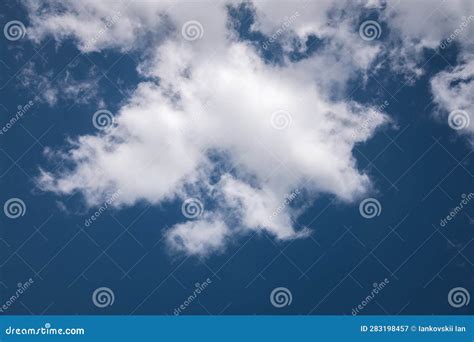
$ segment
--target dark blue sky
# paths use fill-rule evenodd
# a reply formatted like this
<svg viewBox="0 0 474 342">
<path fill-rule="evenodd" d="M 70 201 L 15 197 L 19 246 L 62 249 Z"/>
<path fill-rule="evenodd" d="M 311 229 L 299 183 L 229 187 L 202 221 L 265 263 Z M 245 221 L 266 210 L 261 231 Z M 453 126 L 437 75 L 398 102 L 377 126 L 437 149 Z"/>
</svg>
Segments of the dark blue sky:
<svg viewBox="0 0 474 342">
<path fill-rule="evenodd" d="M 84 227 L 84 220 L 97 209 L 87 209 L 80 194 L 63 197 L 39 190 L 35 183 L 40 168 L 55 169 L 54 162 L 46 158 L 43 152 L 46 147 L 62 148 L 67 138 L 96 132 L 90 120 L 103 98 L 112 112 L 120 108 L 140 79 L 135 69 L 140 55 L 109 50 L 99 53 L 81 54 L 71 40 L 59 45 L 52 39 L 35 46 L 27 39 L 13 42 L 0 38 L 0 126 L 6 125 L 19 106 L 33 100 L 35 105 L 5 134 L 0 136 L 0 185 L 2 206 L 9 198 L 21 198 L 26 206 L 25 215 L 14 220 L 0 214 L 0 305 L 15 293 L 18 284 L 32 278 L 35 282 L 5 313 L 13 314 L 172 314 L 195 290 L 195 284 L 210 278 L 213 282 L 185 309 L 184 314 L 348 314 L 373 290 L 373 284 L 388 280 L 388 284 L 360 314 L 473 314 L 472 304 L 456 309 L 448 304 L 448 292 L 456 286 L 473 290 L 474 274 L 473 213 L 471 204 L 444 227 L 439 223 L 462 199 L 461 195 L 473 192 L 473 164 L 472 147 L 444 122 L 435 121 L 429 81 L 434 74 L 455 64 L 458 51 L 455 43 L 447 50 L 426 50 L 422 63 L 426 73 L 412 84 L 406 84 L 406 79 L 385 67 L 369 75 L 367 82 L 357 77 L 350 82 L 348 96 L 361 103 L 379 105 L 387 101 L 386 112 L 396 121 L 396 126 L 388 126 L 365 144 L 357 145 L 353 152 L 360 170 L 366 170 L 374 183 L 373 197 L 378 199 L 382 207 L 381 214 L 371 220 L 361 217 L 357 203 L 342 203 L 332 196 L 319 196 L 297 221 L 297 226 L 308 226 L 313 232 L 311 237 L 282 243 L 262 233 L 244 236 L 229 246 L 225 252 L 203 259 L 170 253 L 163 240 L 163 230 L 183 220 L 180 202 L 166 203 L 159 206 L 143 203 L 119 210 L 110 208 L 90 227 Z M 40 73 L 59 86 L 69 72 L 76 79 L 98 76 L 98 93 L 86 101 L 62 97 L 53 107 L 35 99 L 38 89 L 22 84 L 22 71 L 28 63 L 34 63 Z M 231 10 L 241 37 L 258 43 L 265 40 L 265 35 L 248 32 L 252 14 L 246 7 Z M 24 8 L 18 2 L 8 1 L 0 5 L 2 26 L 13 18 L 28 23 Z M 103 309 L 94 306 L 90 296 L 97 287 L 109 287 L 116 297 L 113 305 Z M 270 301 L 270 292 L 277 287 L 285 287 L 292 292 L 292 304 L 283 308 L 275 308 Z M 261 51 L 267 63 L 278 63 L 281 50 L 276 44 L 272 51 Z M 317 46 L 325 43 L 314 38 L 308 43 L 309 49 L 301 55 L 295 54 L 296 59 L 319 52 Z M 86 92 L 78 96 L 89 98 Z"/>
</svg>

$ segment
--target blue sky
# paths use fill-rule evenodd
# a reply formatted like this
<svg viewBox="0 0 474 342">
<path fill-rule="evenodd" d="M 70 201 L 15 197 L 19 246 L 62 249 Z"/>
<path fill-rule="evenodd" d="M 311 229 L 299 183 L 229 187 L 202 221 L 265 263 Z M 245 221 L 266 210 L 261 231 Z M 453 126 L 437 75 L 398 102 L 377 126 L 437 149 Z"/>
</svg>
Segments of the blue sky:
<svg viewBox="0 0 474 342">
<path fill-rule="evenodd" d="M 337 2 L 199 2 L 175 7 L 166 2 L 112 2 L 106 7 L 90 1 L 62 4 L 7 1 L 2 3 L 1 82 L 0 182 L 4 211 L 0 217 L 0 308 L 7 314 L 172 314 L 348 314 L 472 314 L 469 297 L 473 288 L 472 137 L 474 74 L 472 35 L 474 9 L 470 0 L 441 2 L 375 1 L 360 4 Z M 17 292 L 31 278 L 31 287 Z"/>
</svg>

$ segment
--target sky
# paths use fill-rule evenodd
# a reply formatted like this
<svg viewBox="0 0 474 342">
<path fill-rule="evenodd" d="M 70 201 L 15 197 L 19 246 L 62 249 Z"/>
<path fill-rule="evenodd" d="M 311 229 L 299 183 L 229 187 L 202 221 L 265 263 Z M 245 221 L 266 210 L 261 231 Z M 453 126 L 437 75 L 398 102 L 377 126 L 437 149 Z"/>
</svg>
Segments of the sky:
<svg viewBox="0 0 474 342">
<path fill-rule="evenodd" d="M 263 314 L 271 315 L 464 314 L 474 313 L 470 301 L 474 280 L 472 149 L 474 145 L 474 45 L 474 2 L 466 0 L 432 1 L 135 1 L 47 1 L 39 3 L 32 1 L 7 1 L 0 4 L 3 33 L 0 44 L 0 184 L 4 211 L 0 217 L 0 310 L 2 314 L 118 314 L 202 315 Z"/>
</svg>

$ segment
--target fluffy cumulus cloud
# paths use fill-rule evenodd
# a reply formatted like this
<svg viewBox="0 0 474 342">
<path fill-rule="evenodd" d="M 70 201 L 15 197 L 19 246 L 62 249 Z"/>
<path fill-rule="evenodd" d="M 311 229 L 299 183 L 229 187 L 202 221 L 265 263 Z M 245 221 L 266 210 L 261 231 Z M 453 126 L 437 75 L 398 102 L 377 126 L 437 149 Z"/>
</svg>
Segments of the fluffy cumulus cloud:
<svg viewBox="0 0 474 342">
<path fill-rule="evenodd" d="M 146 2 L 100 2 L 92 1 L 27 3 L 31 21 L 29 36 L 37 42 L 52 34 L 58 41 L 72 38 L 83 53 L 108 49 L 140 51 L 143 56 L 137 68 L 144 79 L 115 115 L 115 124 L 107 130 L 73 139 L 67 150 L 51 152 L 68 161 L 67 168 L 54 172 L 42 169 L 39 180 L 43 188 L 60 194 L 82 193 L 90 206 L 100 204 L 108 194 L 120 190 L 122 195 L 113 202 L 118 206 L 130 206 L 141 200 L 154 204 L 197 198 L 203 203 L 204 211 L 199 216 L 175 225 L 164 233 L 170 247 L 179 252 L 202 256 L 221 251 L 238 236 L 251 232 L 264 232 L 280 240 L 302 238 L 311 233 L 307 229 L 294 224 L 304 205 L 293 205 L 295 191 L 309 203 L 320 194 L 329 194 L 345 202 L 354 201 L 371 188 L 370 178 L 357 168 L 352 152 L 355 144 L 369 140 L 378 128 L 389 121 L 386 115 L 369 106 L 345 99 L 347 83 L 354 77 L 365 74 L 383 52 L 380 41 L 368 42 L 359 37 L 357 20 L 343 9 L 345 5 L 363 11 L 379 4 L 375 0 L 364 4 L 330 2 L 263 2 L 246 3 L 256 16 L 251 30 L 263 33 L 269 42 L 283 47 L 282 63 L 271 63 L 263 58 L 261 48 L 241 39 L 229 23 L 229 6 L 238 6 L 239 2 L 187 2 L 176 5 L 174 1 Z M 441 74 L 432 83 L 437 103 L 448 110 L 459 107 L 472 113 L 472 62 Z M 294 49 L 304 50 L 304 44 L 310 36 L 316 36 L 321 43 L 318 52 L 297 60 L 288 57 Z M 391 19 L 397 29 L 401 33 L 404 25 Z M 449 102 L 454 93 L 458 103 Z"/>
</svg>

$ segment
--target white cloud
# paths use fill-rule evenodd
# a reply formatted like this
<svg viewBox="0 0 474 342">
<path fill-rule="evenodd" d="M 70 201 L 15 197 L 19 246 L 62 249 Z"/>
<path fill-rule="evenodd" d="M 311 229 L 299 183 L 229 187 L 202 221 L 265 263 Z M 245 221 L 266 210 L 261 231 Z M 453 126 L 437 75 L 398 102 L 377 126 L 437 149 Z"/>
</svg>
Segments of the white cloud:
<svg viewBox="0 0 474 342">
<path fill-rule="evenodd" d="M 221 185 L 224 196 L 226 205 L 233 210 L 235 215 L 240 215 L 244 229 L 258 230 L 263 229 L 280 239 L 291 239 L 308 235 L 309 231 L 306 229 L 296 232 L 293 227 L 293 223 L 287 211 L 283 212 L 278 211 L 284 201 L 284 197 L 279 194 L 273 193 L 274 189 L 267 187 L 259 189 L 239 180 L 233 178 L 228 175 L 222 176 Z"/>
<path fill-rule="evenodd" d="M 26 2 L 32 27 L 28 31 L 29 38 L 39 42 L 50 34 L 58 41 L 69 38 L 75 39 L 79 48 L 84 52 L 99 51 L 103 49 L 117 47 L 125 50 L 129 47 L 133 47 L 140 42 L 136 38 L 144 34 L 146 30 L 157 27 L 164 22 L 160 17 L 160 9 L 164 8 L 171 3 L 166 1 L 144 3 L 140 7 L 131 2 L 128 4 L 123 1 L 106 1 L 100 2 L 89 0 L 78 2 L 65 2 L 52 0 L 40 3 L 33 1 Z"/>
<path fill-rule="evenodd" d="M 472 81 L 474 60 L 474 42 L 472 38 L 474 34 L 474 2 L 469 0 L 436 1 L 430 0 L 404 1 L 388 1 L 389 5 L 382 18 L 390 24 L 392 40 L 396 41 L 397 46 L 389 52 L 393 70 L 405 73 L 414 81 L 425 72 L 424 65 L 427 61 L 424 57 L 425 49 L 437 49 L 440 54 L 444 54 L 443 50 L 456 45 L 459 51 L 458 57 L 460 66 L 450 67 L 434 76 L 430 81 L 434 100 L 441 110 L 434 115 L 444 117 L 444 121 L 448 124 L 448 114 L 454 110 L 464 110 L 471 121 L 471 125 L 457 132 L 471 137 L 474 129 L 472 124 L 473 114 L 473 98 L 474 82 Z"/>
<path fill-rule="evenodd" d="M 111 47 L 125 50 L 136 45 L 135 40 L 156 32 L 157 27 L 169 27 L 169 33 L 149 42 L 138 70 L 152 80 L 141 83 L 125 105 L 115 114 L 116 126 L 107 131 L 80 137 L 61 156 L 75 166 L 53 174 L 43 170 L 39 180 L 44 189 L 66 195 L 80 190 L 89 205 L 101 204 L 105 195 L 120 189 L 122 194 L 113 205 L 132 205 L 141 199 L 155 204 L 195 195 L 213 203 L 201 219 L 178 224 L 166 232 L 167 240 L 174 249 L 190 254 L 202 255 L 220 250 L 234 237 L 249 231 L 267 232 L 279 239 L 289 239 L 307 236 L 308 230 L 296 228 L 293 222 L 300 212 L 289 205 L 281 209 L 285 196 L 296 188 L 304 189 L 309 200 L 321 193 L 331 194 L 343 201 L 352 201 L 370 189 L 369 177 L 358 170 L 352 152 L 355 143 L 368 140 L 379 126 L 388 121 L 386 116 L 372 108 L 346 100 L 330 100 L 341 97 L 347 81 L 359 72 L 365 72 L 377 54 L 378 44 L 367 46 L 346 22 L 324 34 L 335 39 L 313 57 L 297 62 L 285 61 L 284 65 L 272 65 L 263 61 L 254 47 L 238 40 L 227 24 L 225 4 L 194 3 L 166 8 L 166 3 L 131 3 L 130 7 L 117 9 L 93 1 L 63 5 L 66 11 L 41 13 L 30 4 L 33 18 L 32 36 L 37 39 L 53 33 L 58 40 L 72 36 L 77 40 L 79 48 L 86 52 Z M 203 38 L 190 42 L 181 37 L 181 25 L 190 20 L 199 20 L 204 28 Z M 121 18 L 91 45 L 87 44 L 107 13 L 120 10 Z M 283 129 L 275 129 L 272 114 L 286 112 L 292 123 Z M 233 166 L 228 169 L 216 160 L 215 156 Z M 356 60 L 348 55 L 345 51 L 355 52 Z"/>
<path fill-rule="evenodd" d="M 30 0 L 26 4 L 30 18 L 31 25 L 28 29 L 28 35 L 32 40 L 39 42 L 52 34 L 57 41 L 71 38 L 75 40 L 79 49 L 83 52 L 99 51 L 110 48 L 117 48 L 123 51 L 128 51 L 139 48 L 146 49 L 161 42 L 169 36 L 180 36 L 182 24 L 190 20 L 195 20 L 205 23 L 205 39 L 208 43 L 206 47 L 212 50 L 215 42 L 224 39 L 226 18 L 224 14 L 226 2 L 215 3 L 204 1 L 187 2 L 183 4 L 172 0 L 148 1 L 123 1 L 107 0 L 98 2 L 94 0 L 87 0 L 67 2 L 59 0 L 48 0 L 40 3 Z"/>
<path fill-rule="evenodd" d="M 72 100 L 76 103 L 84 104 L 88 103 L 92 100 L 99 103 L 102 101 L 99 98 L 99 77 L 96 75 L 94 67 L 88 71 L 85 79 L 76 79 L 73 72 L 69 69 L 74 69 L 74 65 L 69 65 L 67 69 L 55 77 L 53 72 L 49 71 L 44 73 L 39 72 L 39 68 L 34 62 L 29 61 L 22 69 L 18 75 L 18 79 L 25 88 L 35 94 L 41 100 L 51 106 L 57 105 L 59 100 Z"/>
<path fill-rule="evenodd" d="M 212 252 L 218 252 L 225 248 L 225 241 L 230 233 L 229 228 L 223 220 L 213 217 L 206 217 L 196 221 L 187 221 L 187 222 L 175 225 L 172 229 L 166 232 L 166 238 L 170 247 L 176 251 L 183 252 L 189 255 L 194 255 L 205 256 Z"/>
<path fill-rule="evenodd" d="M 459 133 L 469 135 L 474 145 L 474 58 L 467 58 L 468 61 L 454 68 L 438 73 L 431 81 L 431 85 L 435 103 L 437 103 L 441 110 L 440 114 L 448 123 L 448 114 L 454 111 L 462 111 L 468 118 L 464 128 L 458 130 Z"/>
<path fill-rule="evenodd" d="M 375 59 L 382 51 L 382 43 L 373 41 L 370 45 L 359 36 L 357 16 L 352 15 L 361 11 L 362 4 L 351 1 L 334 1 L 330 0 L 316 1 L 301 1 L 282 1 L 277 3 L 270 1 L 255 1 L 251 3 L 255 9 L 256 21 L 252 28 L 262 32 L 269 36 L 276 35 L 275 43 L 281 44 L 287 53 L 297 46 L 304 47 L 309 36 L 316 36 L 320 41 L 320 50 L 311 58 L 303 63 L 304 67 L 300 67 L 301 72 L 319 74 L 318 80 L 324 89 L 333 89 L 335 85 L 343 89 L 349 79 L 361 72 L 365 73 L 370 69 Z"/>
<path fill-rule="evenodd" d="M 411 45 L 415 45 L 418 50 L 422 47 L 431 48 L 435 48 L 439 46 L 442 40 L 447 39 L 461 24 L 468 17 L 474 14 L 474 2 L 467 0 L 452 0 L 448 1 L 440 0 L 428 0 L 406 1 L 394 0 L 387 3 L 390 5 L 384 13 L 383 19 L 388 21 L 392 30 L 401 38 L 403 43 Z M 471 37 L 474 32 L 474 25 L 468 25 L 458 36 L 457 42 L 467 49 L 471 49 L 473 45 Z"/>
</svg>

